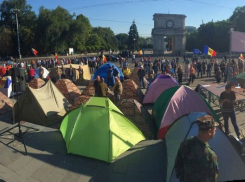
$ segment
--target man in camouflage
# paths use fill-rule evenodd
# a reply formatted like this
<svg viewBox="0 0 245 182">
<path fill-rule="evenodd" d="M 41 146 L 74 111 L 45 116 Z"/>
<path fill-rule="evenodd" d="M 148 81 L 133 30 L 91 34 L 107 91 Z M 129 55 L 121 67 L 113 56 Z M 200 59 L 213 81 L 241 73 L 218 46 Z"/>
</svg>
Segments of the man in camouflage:
<svg viewBox="0 0 245 182">
<path fill-rule="evenodd" d="M 214 137 L 217 124 L 211 116 L 207 115 L 197 119 L 198 127 L 198 135 L 182 142 L 179 149 L 175 162 L 175 167 L 176 177 L 182 182 L 213 182 L 217 181 L 218 173 L 218 161 L 217 157 L 215 153 L 211 148 L 207 142 Z"/>
</svg>

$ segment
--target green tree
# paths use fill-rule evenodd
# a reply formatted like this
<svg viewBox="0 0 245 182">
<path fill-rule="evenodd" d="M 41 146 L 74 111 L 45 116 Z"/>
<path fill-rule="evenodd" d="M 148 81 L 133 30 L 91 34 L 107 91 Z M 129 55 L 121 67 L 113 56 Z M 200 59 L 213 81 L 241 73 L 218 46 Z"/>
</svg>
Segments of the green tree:
<svg viewBox="0 0 245 182">
<path fill-rule="evenodd" d="M 110 28 L 96 27 L 94 28 L 93 28 L 92 32 L 98 35 L 101 39 L 101 45 L 100 50 L 102 50 L 117 49 L 118 47 L 118 42 L 115 36 L 113 31 Z"/>
<path fill-rule="evenodd" d="M 232 15 L 229 20 L 230 20 L 233 25 L 233 28 L 234 26 L 235 30 L 245 32 L 245 6 L 241 6 L 243 7 L 237 7 L 234 11 Z"/>
<path fill-rule="evenodd" d="M 26 3 L 26 0 L 4 0 L 0 6 L 0 24 L 12 32 L 11 35 L 12 42 L 13 46 L 10 51 L 12 55 L 17 55 L 17 43 L 16 24 L 16 20 L 15 13 L 17 13 L 18 17 L 18 22 L 20 26 L 19 29 L 20 35 L 20 39 L 21 51 L 22 55 L 25 55 L 29 53 L 30 49 L 29 47 L 34 43 L 34 39 L 35 27 L 36 16 L 34 12 L 30 10 L 32 7 Z M 27 37 L 28 38 L 28 42 L 26 42 Z"/>
<path fill-rule="evenodd" d="M 100 37 L 98 36 L 99 35 L 94 33 L 90 35 L 87 42 L 86 43 L 86 47 L 92 51 L 99 51 L 101 47 L 101 43 L 102 41 Z"/>
<path fill-rule="evenodd" d="M 127 49 L 128 41 L 128 34 L 123 33 L 119 33 L 121 34 L 118 34 L 115 36 L 118 42 L 118 44 L 119 46 L 118 45 L 119 50 L 123 50 Z"/>
<path fill-rule="evenodd" d="M 86 50 L 86 46 L 85 45 L 87 41 L 92 30 L 92 27 L 88 19 L 83 15 L 81 14 L 77 16 L 75 20 L 72 20 L 72 22 L 69 29 L 69 32 L 67 32 L 67 36 L 66 40 L 68 45 L 68 47 L 74 47 L 79 52 L 83 52 Z"/>
<path fill-rule="evenodd" d="M 6 57 L 4 56 L 8 56 L 12 54 L 11 53 L 13 49 L 14 46 L 12 40 L 12 31 L 8 28 L 7 28 L 4 26 L 0 26 L 0 55 Z"/>
<path fill-rule="evenodd" d="M 39 11 L 39 15 L 37 21 L 37 25 L 36 38 L 38 41 L 40 52 L 47 53 L 63 52 L 68 49 L 67 43 L 66 40 L 67 32 L 69 31 L 70 25 L 72 21 L 73 16 L 69 14 L 69 12 L 63 8 L 58 6 L 55 10 L 50 10 L 46 9 L 42 6 Z"/>
<path fill-rule="evenodd" d="M 128 38 L 128 49 L 132 51 L 135 51 L 133 50 L 138 49 L 138 44 L 139 36 L 136 24 L 135 25 L 135 21 L 133 21 L 132 26 L 131 24 L 130 29 L 128 35 L 129 35 Z"/>
</svg>

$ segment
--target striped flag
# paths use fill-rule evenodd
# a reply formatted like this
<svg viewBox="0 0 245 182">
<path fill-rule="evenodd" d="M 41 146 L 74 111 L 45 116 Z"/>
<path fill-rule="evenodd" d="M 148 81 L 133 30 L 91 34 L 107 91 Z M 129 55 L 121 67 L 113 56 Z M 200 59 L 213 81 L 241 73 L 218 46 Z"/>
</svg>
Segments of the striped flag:
<svg viewBox="0 0 245 182">
<path fill-rule="evenodd" d="M 138 55 L 142 55 L 143 53 L 143 51 L 141 49 L 138 53 Z"/>
<path fill-rule="evenodd" d="M 31 48 L 32 52 L 35 56 L 38 54 L 38 51 L 33 48 Z"/>
<path fill-rule="evenodd" d="M 242 55 L 241 53 L 239 58 L 243 60 L 244 58 L 243 53 Z"/>
</svg>

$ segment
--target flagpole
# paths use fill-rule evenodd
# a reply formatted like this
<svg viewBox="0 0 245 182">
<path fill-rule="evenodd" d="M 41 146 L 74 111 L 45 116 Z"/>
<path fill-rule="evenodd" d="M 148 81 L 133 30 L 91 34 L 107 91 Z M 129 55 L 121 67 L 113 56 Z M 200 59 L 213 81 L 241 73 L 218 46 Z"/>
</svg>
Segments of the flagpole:
<svg viewBox="0 0 245 182">
<path fill-rule="evenodd" d="M 229 63 L 231 60 L 231 51 L 232 37 L 232 32 L 234 29 L 235 28 L 230 28 L 230 32 L 229 30 L 230 35 L 230 39 L 229 52 Z"/>
</svg>

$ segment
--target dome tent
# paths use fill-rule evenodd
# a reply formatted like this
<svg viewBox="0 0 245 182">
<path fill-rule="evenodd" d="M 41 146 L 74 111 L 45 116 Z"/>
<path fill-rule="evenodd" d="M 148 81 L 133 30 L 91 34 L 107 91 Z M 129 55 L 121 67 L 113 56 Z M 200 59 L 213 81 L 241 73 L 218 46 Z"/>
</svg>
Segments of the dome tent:
<svg viewBox="0 0 245 182">
<path fill-rule="evenodd" d="M 61 125 L 60 130 L 66 143 L 67 152 L 75 154 L 93 158 L 109 162 L 113 161 L 117 157 L 124 152 L 139 142 L 146 139 L 145 138 L 138 128 L 129 120 L 125 117 L 121 111 L 107 98 L 92 97 L 86 104 L 81 107 L 74 110 L 67 114 L 63 120 Z"/>
<path fill-rule="evenodd" d="M 161 74 L 162 75 L 157 76 L 155 80 L 150 84 L 145 95 L 143 102 L 143 104 L 149 104 L 154 103 L 161 94 L 163 92 L 167 89 L 176 86 L 178 86 L 178 83 L 175 78 L 174 78 L 170 76 Z"/>
<path fill-rule="evenodd" d="M 101 66 L 99 68 L 94 74 L 91 80 L 97 79 L 96 78 L 97 76 L 101 76 L 99 77 L 104 78 L 105 82 L 106 83 L 108 84 L 107 73 L 107 71 L 110 69 L 108 68 L 114 66 L 114 68 L 118 71 L 119 75 L 120 81 L 123 81 L 124 80 L 124 76 L 121 70 L 115 65 L 111 63 L 106 63 Z M 113 83 L 115 82 L 113 79 Z M 108 85 L 108 86 L 112 86 L 110 85 Z"/>
<path fill-rule="evenodd" d="M 158 98 L 154 104 L 152 113 L 156 123 L 158 130 L 158 138 L 160 139 L 164 138 L 165 135 L 167 131 L 171 124 L 179 118 L 187 114 L 194 112 L 206 112 L 214 117 L 216 121 L 219 121 L 218 117 L 215 112 L 212 108 L 202 96 L 188 87 L 184 86 L 178 86 L 167 89 L 163 92 Z"/>
</svg>

